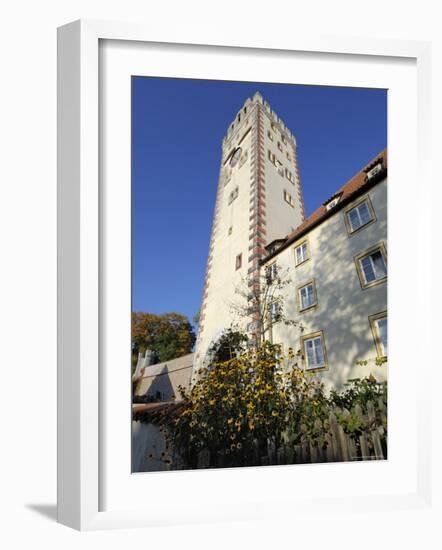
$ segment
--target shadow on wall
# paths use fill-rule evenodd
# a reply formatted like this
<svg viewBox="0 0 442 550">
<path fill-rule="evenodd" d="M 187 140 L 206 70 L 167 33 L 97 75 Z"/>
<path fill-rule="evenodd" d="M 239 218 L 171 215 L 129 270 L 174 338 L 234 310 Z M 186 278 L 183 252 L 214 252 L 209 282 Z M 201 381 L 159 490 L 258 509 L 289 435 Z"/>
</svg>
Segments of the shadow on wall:
<svg viewBox="0 0 442 550">
<path fill-rule="evenodd" d="M 165 457 L 167 448 L 166 440 L 159 426 L 151 423 L 145 423 L 137 421 L 132 423 L 132 453 L 131 462 L 132 466 L 131 473 L 155 471 L 162 471 L 166 469 Z"/>
<path fill-rule="evenodd" d="M 320 279 L 318 291 L 318 302 L 321 309 L 320 314 L 324 326 L 326 343 L 328 331 L 334 347 L 330 350 L 328 359 L 331 367 L 328 376 L 333 385 L 340 387 L 350 378 L 355 377 L 355 369 L 363 370 L 354 364 L 361 358 L 376 357 L 376 351 L 368 316 L 380 312 L 380 309 L 386 309 L 387 301 L 387 282 L 362 290 L 354 261 L 354 255 L 367 249 L 367 237 L 372 236 L 370 246 L 379 242 L 376 236 L 383 235 L 383 241 L 387 240 L 386 222 L 378 219 L 375 223 L 358 234 L 346 238 L 345 245 L 340 247 L 341 236 L 346 233 L 341 215 L 337 223 L 320 232 L 318 238 L 317 263 L 324 262 L 327 267 L 327 276 Z M 380 368 L 370 362 L 370 370 L 381 372 Z M 342 368 L 333 368 L 333 361 L 346 365 Z M 338 246 L 330 246 L 335 241 Z M 375 232 L 370 230 L 376 228 Z"/>
<path fill-rule="evenodd" d="M 375 366 L 376 350 L 368 316 L 379 313 L 387 308 L 387 282 L 362 290 L 353 257 L 381 240 L 386 244 L 387 228 L 386 220 L 379 220 L 358 235 L 348 237 L 342 217 L 338 213 L 339 219 L 317 233 L 316 246 L 311 258 L 311 276 L 315 278 L 318 303 L 316 310 L 299 315 L 304 328 L 303 335 L 320 330 L 324 330 L 325 344 L 328 359 L 329 371 L 322 371 L 321 377 L 336 388 L 342 388 L 349 378 L 368 376 L 371 371 L 379 380 L 385 377 L 386 368 Z M 355 364 L 357 360 L 371 358 L 367 367 L 361 367 Z M 293 340 L 293 330 L 287 327 L 284 335 L 287 341 Z M 299 349 L 300 341 L 298 336 L 293 346 Z M 297 281 L 298 285 L 304 281 Z"/>
<path fill-rule="evenodd" d="M 167 401 L 175 399 L 175 392 L 173 386 L 171 382 L 169 371 L 166 364 L 161 371 L 153 379 L 150 385 L 144 394 L 145 397 L 149 398 L 154 401 Z"/>
</svg>

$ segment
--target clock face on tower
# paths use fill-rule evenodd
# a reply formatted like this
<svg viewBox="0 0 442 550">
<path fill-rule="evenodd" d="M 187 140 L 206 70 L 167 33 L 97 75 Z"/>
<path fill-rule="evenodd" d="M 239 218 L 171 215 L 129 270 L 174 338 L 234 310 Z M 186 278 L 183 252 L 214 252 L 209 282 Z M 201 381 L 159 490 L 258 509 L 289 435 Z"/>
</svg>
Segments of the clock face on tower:
<svg viewBox="0 0 442 550">
<path fill-rule="evenodd" d="M 231 157 L 230 162 L 230 166 L 233 167 L 236 165 L 239 160 L 241 156 L 242 150 L 239 146 L 234 152 Z"/>
</svg>

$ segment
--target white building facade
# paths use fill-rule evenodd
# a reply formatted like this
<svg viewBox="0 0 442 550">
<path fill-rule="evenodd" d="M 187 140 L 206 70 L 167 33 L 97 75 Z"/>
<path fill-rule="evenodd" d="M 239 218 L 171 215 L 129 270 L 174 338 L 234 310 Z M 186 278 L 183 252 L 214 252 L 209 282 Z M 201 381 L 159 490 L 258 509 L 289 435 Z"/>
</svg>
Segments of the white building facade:
<svg viewBox="0 0 442 550">
<path fill-rule="evenodd" d="M 387 285 L 387 157 L 385 151 L 359 173 L 311 216 L 262 262 L 262 269 L 271 269 L 276 273 L 288 273 L 290 283 L 282 290 L 285 316 L 298 322 L 295 326 L 284 324 L 283 320 L 275 320 L 271 327 L 269 338 L 273 343 L 281 344 L 285 352 L 289 346 L 298 354 L 299 364 L 307 370 L 317 373 L 327 388 L 340 390 L 349 379 L 374 375 L 378 381 L 386 380 L 388 350 Z"/>
</svg>

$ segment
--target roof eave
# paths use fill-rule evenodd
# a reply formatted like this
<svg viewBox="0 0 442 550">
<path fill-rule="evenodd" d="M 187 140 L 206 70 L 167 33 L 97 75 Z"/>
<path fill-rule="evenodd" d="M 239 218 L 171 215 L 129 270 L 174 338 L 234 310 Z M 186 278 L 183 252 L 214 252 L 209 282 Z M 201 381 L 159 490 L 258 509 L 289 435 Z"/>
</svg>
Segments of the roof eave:
<svg viewBox="0 0 442 550">
<path fill-rule="evenodd" d="M 324 215 L 301 231 L 288 239 L 285 243 L 273 253 L 267 256 L 260 261 L 260 265 L 263 265 L 275 257 L 281 252 L 303 237 L 312 230 L 323 223 L 331 217 L 339 212 L 347 205 L 385 179 L 387 175 L 387 167 L 374 176 L 358 189 L 355 192 L 341 200 L 334 208 L 324 213 Z"/>
</svg>

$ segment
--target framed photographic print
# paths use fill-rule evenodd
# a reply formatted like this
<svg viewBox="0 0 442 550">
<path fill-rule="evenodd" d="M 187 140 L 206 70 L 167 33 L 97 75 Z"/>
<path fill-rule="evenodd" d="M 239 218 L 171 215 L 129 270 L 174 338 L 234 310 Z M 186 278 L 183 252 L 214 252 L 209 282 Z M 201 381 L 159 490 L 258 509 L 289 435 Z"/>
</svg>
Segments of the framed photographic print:
<svg viewBox="0 0 442 550">
<path fill-rule="evenodd" d="M 430 192 L 425 159 L 428 142 L 426 84 L 429 73 L 429 47 L 426 43 L 286 38 L 266 49 L 261 42 L 201 44 L 186 37 L 162 37 L 137 25 L 81 21 L 59 28 L 59 521 L 79 530 L 263 517 L 325 512 L 332 505 L 370 507 L 421 506 L 429 499 L 430 471 L 426 461 L 429 438 L 424 421 L 428 409 L 422 391 L 430 376 L 427 368 L 416 381 L 406 342 L 417 338 L 410 320 L 429 312 L 430 298 L 422 290 L 429 259 L 421 238 L 428 238 L 424 197 Z M 403 224 L 403 212 L 411 212 L 416 224 Z M 186 495 L 186 506 L 179 500 L 170 495 Z M 422 332 L 422 349 L 431 334 Z"/>
</svg>

